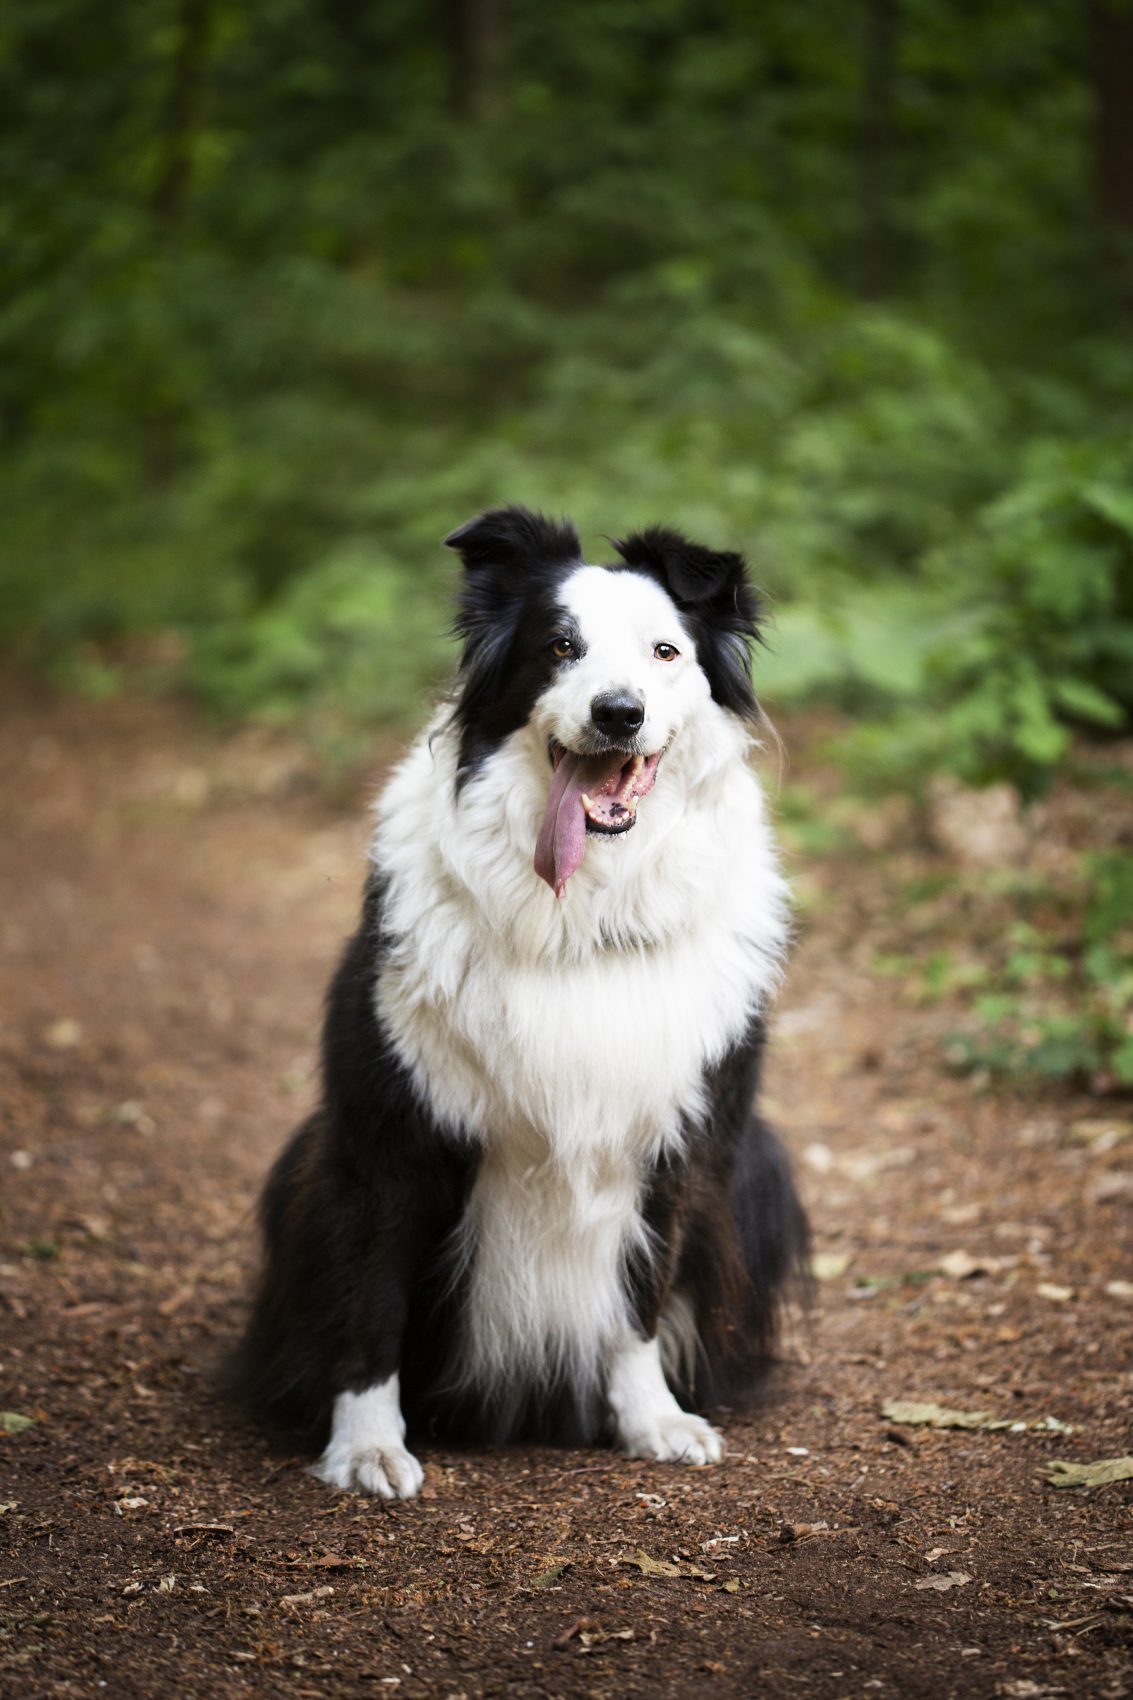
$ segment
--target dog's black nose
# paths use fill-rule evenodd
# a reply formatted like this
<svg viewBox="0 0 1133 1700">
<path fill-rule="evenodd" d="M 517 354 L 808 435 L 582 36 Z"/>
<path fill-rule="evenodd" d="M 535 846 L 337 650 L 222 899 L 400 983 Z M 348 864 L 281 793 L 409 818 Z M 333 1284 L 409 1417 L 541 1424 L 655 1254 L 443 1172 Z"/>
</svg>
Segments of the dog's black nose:
<svg viewBox="0 0 1133 1700">
<path fill-rule="evenodd" d="M 611 739 L 630 737 L 637 733 L 644 721 L 644 703 L 637 697 L 627 692 L 608 692 L 596 696 L 591 702 L 591 714 L 594 725 L 598 730 Z"/>
</svg>

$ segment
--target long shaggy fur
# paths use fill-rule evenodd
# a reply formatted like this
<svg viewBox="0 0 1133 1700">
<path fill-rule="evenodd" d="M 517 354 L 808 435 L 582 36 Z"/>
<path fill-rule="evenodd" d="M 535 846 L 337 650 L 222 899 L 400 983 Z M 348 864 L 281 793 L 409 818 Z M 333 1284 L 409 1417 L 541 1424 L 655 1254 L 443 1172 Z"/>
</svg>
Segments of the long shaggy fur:
<svg viewBox="0 0 1133 1700">
<path fill-rule="evenodd" d="M 379 803 L 362 916 L 330 988 L 323 1041 L 321 1102 L 278 1159 L 262 1197 L 265 1264 L 242 1352 L 241 1381 L 253 1411 L 326 1447 L 318 1470 L 332 1484 L 408 1496 L 421 1480 L 405 1436 L 582 1441 L 609 1438 L 644 1456 L 713 1462 L 720 1439 L 693 1411 L 749 1389 L 772 1349 L 778 1296 L 804 1253 L 806 1229 L 783 1150 L 754 1109 L 767 1008 L 787 939 L 786 900 L 751 759 L 758 716 L 749 666 L 760 610 L 739 555 L 713 552 L 658 527 L 620 541 L 614 565 L 586 566 L 574 528 L 513 507 L 482 516 L 448 538 L 465 563 L 457 621 L 463 652 L 455 691 L 390 780 Z M 560 902 L 531 866 L 557 753 L 605 748 L 594 705 L 605 699 L 641 706 L 626 752 L 654 763 L 656 775 L 631 832 L 589 838 Z"/>
</svg>

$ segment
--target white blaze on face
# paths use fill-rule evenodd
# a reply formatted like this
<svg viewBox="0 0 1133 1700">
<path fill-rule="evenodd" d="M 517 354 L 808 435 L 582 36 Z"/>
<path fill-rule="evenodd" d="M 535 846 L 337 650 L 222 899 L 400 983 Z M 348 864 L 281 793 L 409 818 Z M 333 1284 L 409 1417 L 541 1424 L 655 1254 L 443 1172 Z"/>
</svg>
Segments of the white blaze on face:
<svg viewBox="0 0 1133 1700">
<path fill-rule="evenodd" d="M 642 700 L 646 718 L 634 742 L 647 755 L 664 749 L 687 719 L 710 695 L 708 682 L 698 665 L 694 642 L 671 598 L 653 579 L 631 571 L 584 565 L 571 574 L 562 585 L 558 599 L 576 624 L 584 651 L 579 660 L 566 663 L 537 703 L 534 718 L 543 734 L 576 751 L 592 743 L 591 703 L 596 696 L 611 692 L 628 692 Z M 654 652 L 659 644 L 672 644 L 679 653 L 671 660 L 659 660 Z"/>
</svg>

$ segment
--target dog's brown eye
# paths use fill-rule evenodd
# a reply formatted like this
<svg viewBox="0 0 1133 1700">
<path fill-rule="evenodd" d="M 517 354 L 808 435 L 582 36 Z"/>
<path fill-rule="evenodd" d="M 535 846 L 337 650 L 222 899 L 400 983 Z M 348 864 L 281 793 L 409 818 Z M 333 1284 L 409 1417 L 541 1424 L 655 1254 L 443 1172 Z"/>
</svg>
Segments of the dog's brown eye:
<svg viewBox="0 0 1133 1700">
<path fill-rule="evenodd" d="M 574 658 L 577 654 L 576 645 L 569 637 L 557 637 L 549 644 L 550 652 L 555 659 L 565 660 Z"/>
<path fill-rule="evenodd" d="M 662 642 L 655 645 L 653 653 L 655 658 L 662 661 L 670 661 L 678 658 L 679 652 L 675 646 L 669 643 Z"/>
</svg>

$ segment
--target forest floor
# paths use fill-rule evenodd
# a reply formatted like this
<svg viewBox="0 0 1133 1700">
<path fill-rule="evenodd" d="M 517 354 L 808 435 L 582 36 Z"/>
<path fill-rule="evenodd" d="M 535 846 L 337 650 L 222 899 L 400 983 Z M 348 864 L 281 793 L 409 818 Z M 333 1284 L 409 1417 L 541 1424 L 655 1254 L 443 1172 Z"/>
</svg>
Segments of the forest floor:
<svg viewBox="0 0 1133 1700">
<path fill-rule="evenodd" d="M 326 976 L 357 909 L 367 821 L 361 796 L 329 802 L 301 752 L 247 731 L 222 739 L 173 706 L 125 700 L 85 705 L 22 685 L 4 690 L 0 765 L 6 815 L 0 857 L 0 1409 L 0 1692 L 5 1696 L 493 1696 L 1108 1697 L 1133 1693 L 1133 1483 L 1070 1490 L 1047 1483 L 1052 1464 L 1128 1455 L 1133 1384 L 1133 1113 L 1127 1100 L 1001 1088 L 944 1067 L 942 1037 L 955 1013 L 875 964 L 988 923 L 965 873 L 929 844 L 899 799 L 824 844 L 823 820 L 839 818 L 838 782 L 799 729 L 788 786 L 811 786 L 811 829 L 788 840 L 802 905 L 799 945 L 774 1024 L 768 1100 L 794 1151 L 816 1230 L 819 1280 L 814 1315 L 794 1329 L 772 1398 L 754 1414 L 721 1416 L 729 1455 L 716 1470 L 651 1465 L 600 1452 L 422 1450 L 428 1481 L 418 1503 L 389 1505 L 329 1492 L 225 1409 L 209 1377 L 238 1328 L 255 1248 L 252 1209 L 264 1168 L 313 1093 L 314 1043 Z M 928 1401 L 1011 1420 L 1007 1429 L 927 1429 L 882 1414 L 892 1399 Z M 1100 804 L 1072 797 L 1046 832 L 1089 835 Z"/>
</svg>

